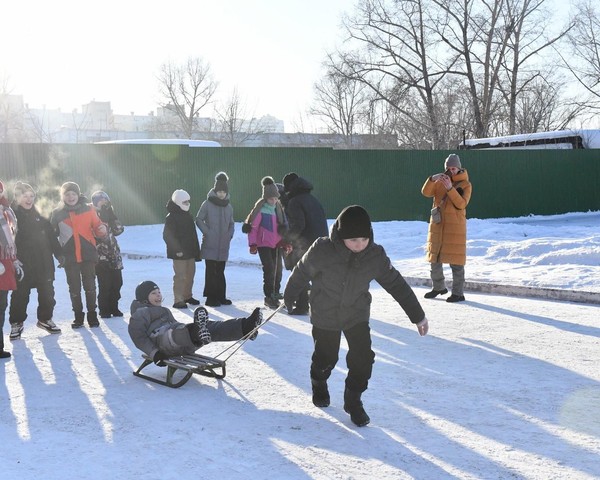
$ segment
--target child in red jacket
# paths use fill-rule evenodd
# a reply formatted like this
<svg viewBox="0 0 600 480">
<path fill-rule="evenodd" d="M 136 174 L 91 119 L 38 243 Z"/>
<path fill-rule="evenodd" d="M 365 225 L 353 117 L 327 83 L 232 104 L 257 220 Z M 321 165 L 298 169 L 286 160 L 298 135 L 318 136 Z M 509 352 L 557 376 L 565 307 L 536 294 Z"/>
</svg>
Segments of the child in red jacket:
<svg viewBox="0 0 600 480">
<path fill-rule="evenodd" d="M 62 204 L 52 212 L 50 221 L 58 237 L 64 259 L 64 266 L 75 318 L 72 324 L 72 328 L 82 328 L 84 321 L 84 315 L 81 288 L 84 290 L 87 310 L 87 319 L 90 327 L 98 327 L 99 323 L 96 308 L 96 293 L 95 266 L 98 260 L 95 237 L 102 238 L 107 235 L 106 225 L 102 223 L 92 205 L 88 203 L 88 199 L 82 194 L 78 185 L 73 182 L 66 182 L 60 188 Z"/>
<path fill-rule="evenodd" d="M 4 345 L 3 328 L 5 320 L 5 313 L 7 306 L 8 292 L 16 289 L 16 275 L 23 274 L 16 257 L 15 234 L 16 236 L 17 223 L 14 213 L 10 207 L 4 187 L 4 185 L 0 180 L 0 358 L 10 358 L 11 354 L 4 350 Z"/>
</svg>

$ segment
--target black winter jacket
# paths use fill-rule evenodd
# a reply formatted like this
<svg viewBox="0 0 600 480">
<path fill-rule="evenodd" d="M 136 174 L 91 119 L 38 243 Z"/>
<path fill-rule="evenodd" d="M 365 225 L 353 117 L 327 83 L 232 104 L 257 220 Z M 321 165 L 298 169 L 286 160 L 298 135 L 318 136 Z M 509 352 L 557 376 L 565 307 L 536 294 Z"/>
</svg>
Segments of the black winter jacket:
<svg viewBox="0 0 600 480">
<path fill-rule="evenodd" d="M 188 212 L 184 211 L 170 199 L 166 207 L 169 213 L 167 214 L 163 231 L 163 238 L 166 244 L 167 252 L 167 257 L 170 259 L 182 260 L 193 259 L 200 262 L 200 250 L 196 227 L 193 216 Z M 179 251 L 184 254 L 179 257 L 176 255 Z"/>
<path fill-rule="evenodd" d="M 313 282 L 310 293 L 311 323 L 316 327 L 327 330 L 346 330 L 360 323 L 369 321 L 372 297 L 369 291 L 370 282 L 375 279 L 399 303 L 412 323 L 416 324 L 425 318 L 425 314 L 413 291 L 398 271 L 393 267 L 382 246 L 374 243 L 372 231 L 369 244 L 366 249 L 357 254 L 350 251 L 339 237 L 336 222 L 329 237 L 317 239 L 293 270 L 285 288 L 284 299 L 286 305 L 292 305 L 309 282 Z"/>
<path fill-rule="evenodd" d="M 301 177 L 299 177 L 290 184 L 290 190 L 286 192 L 285 213 L 288 219 L 289 229 L 284 239 L 293 245 L 293 249 L 291 263 L 293 267 L 316 239 L 328 235 L 328 229 L 326 215 L 322 205 L 312 194 L 313 186 L 309 181 Z M 291 268 L 286 261 L 286 267 Z"/>
<path fill-rule="evenodd" d="M 18 229 L 15 241 L 17 249 L 17 257 L 23 264 L 24 273 L 30 284 L 34 285 L 49 280 L 54 280 L 55 272 L 55 266 L 53 256 L 58 260 L 61 254 L 61 248 L 50 221 L 41 215 L 34 206 L 29 210 L 17 205 L 14 209 L 18 224 Z"/>
</svg>

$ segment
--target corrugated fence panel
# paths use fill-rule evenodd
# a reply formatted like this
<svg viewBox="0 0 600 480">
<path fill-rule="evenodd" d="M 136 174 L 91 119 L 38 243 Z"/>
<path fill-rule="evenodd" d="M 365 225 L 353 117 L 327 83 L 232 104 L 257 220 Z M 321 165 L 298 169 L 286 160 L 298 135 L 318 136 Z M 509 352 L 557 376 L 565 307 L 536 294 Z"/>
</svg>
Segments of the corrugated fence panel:
<svg viewBox="0 0 600 480">
<path fill-rule="evenodd" d="M 66 180 L 77 181 L 88 196 L 96 189 L 105 190 L 111 197 L 119 215 L 126 224 L 143 224 L 162 223 L 166 214 L 165 206 L 174 189 L 183 188 L 191 194 L 193 214 L 199 208 L 219 171 L 225 171 L 230 176 L 229 187 L 236 220 L 243 220 L 262 193 L 261 178 L 269 174 L 278 183 L 291 170 L 313 182 L 315 196 L 321 200 L 329 218 L 334 218 L 344 206 L 355 203 L 365 205 L 374 220 L 427 220 L 432 201 L 423 197 L 419 191 L 428 175 L 443 171 L 443 162 L 450 151 L 358 150 L 339 150 L 314 148 L 195 148 L 173 145 L 90 145 L 0 144 L 0 177 L 10 189 L 16 179 L 32 183 L 38 191 L 38 204 L 45 213 L 58 202 L 58 187 Z M 458 152 L 473 184 L 473 196 L 467 212 L 470 218 L 512 217 L 533 214 L 554 214 L 575 211 L 600 210 L 600 150 L 490 150 Z"/>
</svg>

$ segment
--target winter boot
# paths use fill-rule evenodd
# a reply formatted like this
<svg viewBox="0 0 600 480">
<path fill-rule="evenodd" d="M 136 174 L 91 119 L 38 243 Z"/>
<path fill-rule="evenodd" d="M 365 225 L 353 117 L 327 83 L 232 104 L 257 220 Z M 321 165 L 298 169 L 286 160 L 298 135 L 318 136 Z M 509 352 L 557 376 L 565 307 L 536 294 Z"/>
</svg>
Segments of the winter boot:
<svg viewBox="0 0 600 480">
<path fill-rule="evenodd" d="M 353 391 L 346 388 L 344 394 L 344 411 L 349 414 L 350 414 L 351 420 L 354 424 L 360 427 L 366 426 L 370 422 L 370 418 L 365 411 L 361 399 L 361 392 Z"/>
<path fill-rule="evenodd" d="M 445 300 L 447 301 L 445 302 L 453 303 L 465 301 L 465 299 L 464 295 L 457 295 L 453 294 Z"/>
<path fill-rule="evenodd" d="M 215 307 L 219 307 L 223 304 L 220 301 L 213 297 L 207 297 L 205 304 L 206 306 Z"/>
<path fill-rule="evenodd" d="M 194 298 L 195 297 L 191 297 L 187 299 L 184 301 L 188 304 L 193 305 L 200 305 L 200 301 Z"/>
<path fill-rule="evenodd" d="M 71 326 L 73 329 L 77 329 L 83 327 L 84 325 L 84 313 L 82 312 L 76 312 L 75 315 L 75 320 L 72 322 Z"/>
<path fill-rule="evenodd" d="M 275 298 L 271 295 L 272 296 L 266 296 L 264 300 L 265 306 L 270 307 L 268 308 L 277 309 L 280 305 L 280 301 Z"/>
<path fill-rule="evenodd" d="M 98 318 L 97 313 L 96 311 L 91 311 L 87 313 L 87 319 L 89 327 L 93 328 L 98 327 L 100 326 Z"/>
<path fill-rule="evenodd" d="M 432 299 L 438 296 L 439 295 L 444 295 L 448 293 L 448 290 L 445 288 L 441 290 L 437 290 L 433 289 L 429 292 L 427 292 L 424 296 L 424 298 L 428 299 Z"/>
<path fill-rule="evenodd" d="M 244 337 L 250 334 L 249 340 L 255 340 L 258 334 L 258 327 L 262 324 L 263 320 L 263 316 L 261 310 L 257 307 L 250 316 L 242 319 L 242 329 Z"/>
<path fill-rule="evenodd" d="M 195 323 L 198 327 L 196 338 L 196 343 L 202 346 L 209 344 L 211 341 L 211 335 L 208 329 L 208 321 L 209 319 L 207 310 L 203 307 L 199 307 L 195 309 L 193 317 Z"/>
<path fill-rule="evenodd" d="M 330 396 L 326 380 L 317 380 L 311 378 L 312 388 L 312 400 L 314 405 L 321 408 L 328 407 L 330 404 Z"/>
</svg>

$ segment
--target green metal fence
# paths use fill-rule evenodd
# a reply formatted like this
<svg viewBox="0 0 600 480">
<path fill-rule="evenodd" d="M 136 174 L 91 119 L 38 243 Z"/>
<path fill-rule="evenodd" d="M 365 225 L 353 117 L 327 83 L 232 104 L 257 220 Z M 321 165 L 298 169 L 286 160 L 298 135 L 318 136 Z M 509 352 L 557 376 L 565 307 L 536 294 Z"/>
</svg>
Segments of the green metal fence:
<svg viewBox="0 0 600 480">
<path fill-rule="evenodd" d="M 122 220 L 128 225 L 162 223 L 166 212 L 165 205 L 174 189 L 186 189 L 192 197 L 192 211 L 197 210 L 214 182 L 215 175 L 222 170 L 227 172 L 236 221 L 243 220 L 261 193 L 260 178 L 269 174 L 279 183 L 287 172 L 293 171 L 310 180 L 315 187 L 313 193 L 323 202 L 328 218 L 334 218 L 345 205 L 356 203 L 365 206 L 374 220 L 427 220 L 431 201 L 419 193 L 426 176 L 443 170 L 443 161 L 450 151 L 358 150 L 338 150 L 318 148 L 193 148 L 183 145 L 160 145 L 0 144 L 0 177 L 10 188 L 17 179 L 31 183 L 38 191 L 38 202 L 46 212 L 58 203 L 58 187 L 66 180 L 78 182 L 88 196 L 98 188 L 109 193 Z M 533 150 L 503 151 L 458 151 L 473 185 L 473 193 L 467 216 L 479 218 L 511 217 L 535 214 L 555 214 L 576 211 L 600 210 L 600 150 Z"/>
</svg>

